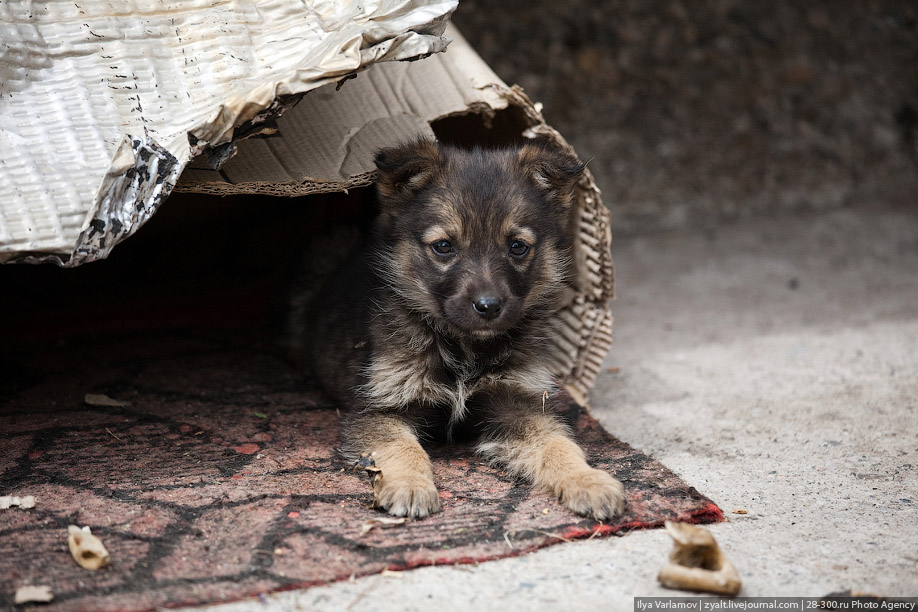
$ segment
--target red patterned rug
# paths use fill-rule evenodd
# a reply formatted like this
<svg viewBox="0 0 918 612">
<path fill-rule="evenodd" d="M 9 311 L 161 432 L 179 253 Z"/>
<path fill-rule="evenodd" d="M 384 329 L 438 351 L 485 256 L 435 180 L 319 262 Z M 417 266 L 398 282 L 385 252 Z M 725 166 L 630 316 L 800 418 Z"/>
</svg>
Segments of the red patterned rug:
<svg viewBox="0 0 918 612">
<path fill-rule="evenodd" d="M 572 403 L 562 408 L 593 463 L 617 475 L 628 490 L 628 512 L 615 524 L 600 524 L 571 514 L 549 497 L 481 463 L 465 446 L 433 450 L 435 478 L 441 489 L 443 511 L 433 517 L 400 525 L 372 525 L 386 514 L 368 508 L 373 496 L 366 473 L 353 471 L 335 453 L 340 414 L 267 345 L 226 334 L 163 332 L 100 337 L 86 341 L 42 346 L 0 355 L 0 496 L 36 496 L 35 507 L 0 509 L 0 607 L 12 606 L 14 592 L 23 585 L 48 585 L 54 594 L 53 610 L 132 610 L 227 601 L 276 590 L 309 586 L 373 573 L 432 565 L 478 562 L 521 554 L 564 541 L 661 525 L 666 518 L 700 523 L 722 520 L 720 509 L 657 462 L 607 434 L 596 421 Z M 67 525 L 90 526 L 112 554 L 110 566 L 94 572 L 77 567 L 66 546 Z"/>
</svg>

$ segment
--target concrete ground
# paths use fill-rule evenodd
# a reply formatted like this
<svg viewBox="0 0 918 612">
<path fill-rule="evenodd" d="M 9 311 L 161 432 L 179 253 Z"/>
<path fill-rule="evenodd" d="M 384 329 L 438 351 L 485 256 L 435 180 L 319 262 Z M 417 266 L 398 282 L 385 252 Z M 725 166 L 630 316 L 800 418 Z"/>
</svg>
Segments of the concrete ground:
<svg viewBox="0 0 918 612">
<path fill-rule="evenodd" d="M 744 596 L 820 596 L 849 589 L 893 596 L 918 596 L 918 219 L 918 210 L 864 205 L 816 215 L 749 220 L 702 231 L 645 234 L 616 241 L 614 247 L 617 275 L 616 342 L 592 396 L 593 409 L 608 430 L 658 459 L 721 506 L 730 521 L 709 527 L 742 575 Z M 249 610 L 632 610 L 634 596 L 688 595 L 660 587 L 655 578 L 672 545 L 664 530 L 650 530 L 615 538 L 561 544 L 523 557 L 470 566 L 425 568 L 393 576 L 376 576 L 206 609 L 222 612 Z"/>
</svg>

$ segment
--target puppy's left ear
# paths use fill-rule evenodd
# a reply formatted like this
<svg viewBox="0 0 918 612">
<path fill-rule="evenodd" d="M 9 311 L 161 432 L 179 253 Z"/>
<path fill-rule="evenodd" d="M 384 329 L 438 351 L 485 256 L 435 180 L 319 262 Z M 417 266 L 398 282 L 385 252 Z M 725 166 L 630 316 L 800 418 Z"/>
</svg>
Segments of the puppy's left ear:
<svg viewBox="0 0 918 612">
<path fill-rule="evenodd" d="M 564 207 L 570 207 L 572 200 L 573 187 L 582 175 L 585 165 L 572 155 L 555 146 L 537 143 L 529 143 L 520 148 L 519 157 L 525 173 L 530 176 L 537 186 L 548 193 L 551 198 Z"/>
</svg>

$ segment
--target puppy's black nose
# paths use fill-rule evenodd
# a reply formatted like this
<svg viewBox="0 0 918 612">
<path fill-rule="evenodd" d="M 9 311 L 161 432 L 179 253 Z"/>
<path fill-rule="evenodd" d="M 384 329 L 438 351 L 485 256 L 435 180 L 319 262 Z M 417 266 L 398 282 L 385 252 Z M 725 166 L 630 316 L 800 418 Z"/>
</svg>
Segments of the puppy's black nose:
<svg viewBox="0 0 918 612">
<path fill-rule="evenodd" d="M 501 300 L 499 298 L 492 296 L 479 296 L 473 303 L 473 308 L 477 314 L 489 320 L 495 318 L 500 314 L 502 306 Z"/>
</svg>

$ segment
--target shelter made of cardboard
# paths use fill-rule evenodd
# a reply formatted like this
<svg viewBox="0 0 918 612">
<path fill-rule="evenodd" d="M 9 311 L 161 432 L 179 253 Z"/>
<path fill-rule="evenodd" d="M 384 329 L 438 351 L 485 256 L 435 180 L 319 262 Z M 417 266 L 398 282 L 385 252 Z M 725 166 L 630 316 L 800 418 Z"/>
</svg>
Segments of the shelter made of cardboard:
<svg viewBox="0 0 918 612">
<path fill-rule="evenodd" d="M 344 191 L 371 185 L 375 179 L 374 154 L 379 148 L 422 136 L 468 144 L 499 145 L 544 138 L 570 148 L 522 91 L 501 81 L 447 21 L 457 2 L 367 2 L 362 4 L 288 1 L 219 3 L 214 0 L 130 2 L 116 13 L 107 2 L 64 3 L 53 0 L 31 8 L 0 3 L 0 177 L 0 263 L 51 263 L 72 267 L 117 254 L 111 250 L 148 220 L 171 192 L 295 196 Z M 576 242 L 569 303 L 561 310 L 551 340 L 555 372 L 576 401 L 584 404 L 611 343 L 612 319 L 607 305 L 614 289 L 609 216 L 588 170 L 578 185 L 570 226 Z"/>
</svg>

